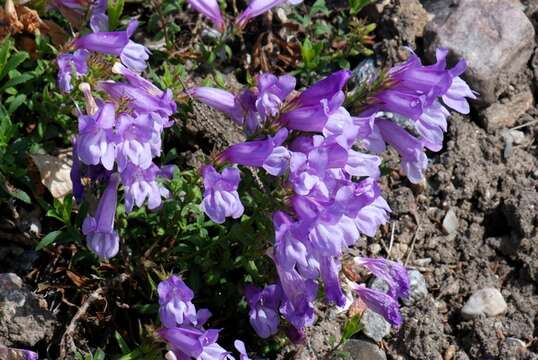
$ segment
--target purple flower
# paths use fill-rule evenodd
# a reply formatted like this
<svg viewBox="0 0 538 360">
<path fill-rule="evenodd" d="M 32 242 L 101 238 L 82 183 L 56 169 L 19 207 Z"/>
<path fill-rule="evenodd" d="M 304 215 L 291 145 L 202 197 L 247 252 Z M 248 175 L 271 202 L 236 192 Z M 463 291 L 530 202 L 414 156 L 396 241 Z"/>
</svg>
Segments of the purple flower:
<svg viewBox="0 0 538 360">
<path fill-rule="evenodd" d="M 81 176 L 81 164 L 80 159 L 78 155 L 77 148 L 77 143 L 76 138 L 73 139 L 72 156 L 73 162 L 72 167 L 70 173 L 70 178 L 73 185 L 73 195 L 75 198 L 76 202 L 80 204 L 83 198 L 84 192 L 84 187 L 82 183 Z"/>
<path fill-rule="evenodd" d="M 291 270 L 296 266 L 308 268 L 308 252 L 306 246 L 293 231 L 296 226 L 286 214 L 280 211 L 273 214 L 273 222 L 275 229 L 275 234 L 274 257 L 275 259 L 281 267 L 287 270 Z"/>
<path fill-rule="evenodd" d="M 238 169 L 233 167 L 225 168 L 220 175 L 213 166 L 207 165 L 202 168 L 202 175 L 204 178 L 204 196 L 201 207 L 206 214 L 215 222 L 220 224 L 224 222 L 226 217 L 232 217 L 235 219 L 239 218 L 244 212 L 244 208 L 239 198 L 237 190 L 240 180 L 240 173 Z"/>
<path fill-rule="evenodd" d="M 442 97 L 443 102 L 449 107 L 463 114 L 467 114 L 470 112 L 470 108 L 466 98 L 476 99 L 475 91 L 474 93 L 470 88 L 466 82 L 459 77 L 455 77 L 453 80 L 451 85 L 447 91 Z"/>
<path fill-rule="evenodd" d="M 287 164 L 287 160 L 290 154 L 283 149 L 278 148 L 286 139 L 289 132 L 285 129 L 280 129 L 273 137 L 269 136 L 268 138 L 261 140 L 255 140 L 233 145 L 224 151 L 219 156 L 219 161 L 227 161 L 231 163 L 248 166 L 262 167 L 271 174 L 278 175 L 282 173 Z"/>
<path fill-rule="evenodd" d="M 245 296 L 250 309 L 249 312 L 249 317 L 250 323 L 260 338 L 267 338 L 277 333 L 280 318 L 278 312 L 282 296 L 282 291 L 279 285 L 273 285 L 275 284 L 266 286 L 263 290 L 249 284 L 245 289 Z"/>
<path fill-rule="evenodd" d="M 219 31 L 224 32 L 225 30 L 225 23 L 221 13 L 219 5 L 217 0 L 187 0 L 188 3 L 197 11 L 209 18 L 214 24 Z"/>
<path fill-rule="evenodd" d="M 388 322 L 395 326 L 400 326 L 402 322 L 401 314 L 400 314 L 398 302 L 390 296 L 382 292 L 368 288 L 361 284 L 362 285 L 353 284 L 353 289 L 368 308 L 384 317 Z"/>
<path fill-rule="evenodd" d="M 374 237 L 376 233 L 379 226 L 388 222 L 389 218 L 388 214 L 391 210 L 389 206 L 383 197 L 378 196 L 372 203 L 360 209 L 354 219 L 356 225 L 360 232 L 370 237 Z"/>
<path fill-rule="evenodd" d="M 128 105 L 129 109 L 139 113 L 156 113 L 163 117 L 170 117 L 176 110 L 176 104 L 173 98 L 172 92 L 169 90 L 163 91 L 147 80 L 127 68 L 120 63 L 116 63 L 112 68 L 113 72 L 123 75 L 128 82 L 101 81 L 97 84 L 98 89 L 106 92 L 117 102 L 124 102 L 127 98 L 129 101 Z"/>
<path fill-rule="evenodd" d="M 277 77 L 268 73 L 263 73 L 258 75 L 256 79 L 258 94 L 256 101 L 256 108 L 258 112 L 263 118 L 276 117 L 279 113 L 285 99 L 294 89 L 296 84 L 296 80 L 293 76 L 287 75 Z"/>
<path fill-rule="evenodd" d="M 212 329 L 207 330 L 191 327 L 173 327 L 169 328 L 163 328 L 158 331 L 158 334 L 170 344 L 176 354 L 178 359 L 192 358 L 199 359 L 223 359 L 228 353 L 217 344 L 219 330 Z M 222 358 L 218 357 L 222 354 Z"/>
<path fill-rule="evenodd" d="M 227 91 L 221 89 L 209 87 L 197 87 L 189 90 L 188 93 L 189 94 L 199 101 L 215 109 L 225 113 L 231 117 L 238 125 L 243 125 L 243 117 L 241 111 L 239 110 L 235 95 Z"/>
<path fill-rule="evenodd" d="M 152 117 L 148 114 L 144 114 L 134 117 L 126 113 L 121 113 L 118 119 L 117 133 L 120 138 L 117 143 L 116 147 L 118 158 L 118 162 L 120 171 L 124 169 L 128 161 L 142 169 L 147 169 L 152 163 L 152 159 L 153 155 L 150 141 L 156 136 L 160 141 L 160 134 L 156 132 Z"/>
<path fill-rule="evenodd" d="M 96 165 L 101 163 L 107 170 L 112 170 L 115 158 L 115 144 L 112 129 L 115 122 L 115 109 L 113 105 L 109 103 L 104 103 L 99 106 L 97 112 L 92 115 L 79 115 L 79 134 L 76 141 L 77 153 L 81 161 L 88 165 Z"/>
<path fill-rule="evenodd" d="M 239 360 L 250 360 L 246 351 L 246 349 L 244 343 L 240 340 L 235 340 L 234 342 L 234 346 L 238 351 L 240 353 L 240 357 Z"/>
<path fill-rule="evenodd" d="M 401 263 L 395 262 L 381 258 L 354 257 L 354 262 L 358 265 L 365 267 L 377 277 L 385 281 L 389 286 L 389 290 L 388 295 L 394 298 L 409 298 L 409 281 L 406 268 Z"/>
<path fill-rule="evenodd" d="M 159 302 L 160 306 L 159 310 L 159 314 L 161 322 L 165 327 L 170 328 L 180 325 L 185 324 L 197 325 L 197 313 L 192 301 L 194 294 L 190 288 L 186 285 L 180 277 L 173 275 L 166 280 L 160 282 L 158 286 Z"/>
<path fill-rule="evenodd" d="M 340 285 L 339 273 L 341 268 L 340 262 L 337 258 L 329 256 L 324 256 L 320 264 L 320 272 L 324 285 L 325 294 L 326 298 L 329 302 L 333 302 L 339 306 L 343 306 L 346 304 L 347 300 L 344 294 Z"/>
<path fill-rule="evenodd" d="M 110 177 L 106 188 L 100 200 L 94 217 L 88 215 L 84 221 L 82 227 L 82 231 L 86 238 L 88 247 L 100 257 L 104 259 L 108 259 L 114 257 L 117 253 L 119 249 L 119 237 L 114 228 L 114 220 L 117 202 L 117 189 L 120 182 L 120 176 L 115 174 Z"/>
<path fill-rule="evenodd" d="M 342 90 L 352 74 L 346 70 L 342 70 L 332 74 L 309 87 L 287 105 L 286 110 L 280 118 L 280 123 L 290 129 L 321 132 L 324 128 L 329 116 L 341 106 L 345 98 L 345 96 Z"/>
<path fill-rule="evenodd" d="M 87 61 L 89 53 L 88 50 L 80 49 L 71 54 L 67 53 L 59 55 L 57 59 L 58 69 L 59 67 L 58 78 L 58 86 L 62 92 L 69 93 L 71 92 L 73 88 L 71 82 L 73 73 L 78 78 L 88 73 Z"/>
<path fill-rule="evenodd" d="M 408 178 L 413 183 L 419 183 L 424 177 L 423 173 L 428 164 L 428 160 L 424 151 L 423 144 L 420 140 L 416 138 L 399 126 L 392 122 L 382 118 L 376 119 L 375 125 L 378 129 L 384 140 L 395 148 L 400 155 L 401 159 L 401 170 Z"/>
<path fill-rule="evenodd" d="M 142 45 L 133 42 L 130 38 L 135 31 L 138 25 L 137 20 L 132 20 L 125 31 L 109 32 L 95 32 L 81 37 L 74 41 L 75 48 L 88 50 L 101 53 L 119 56 L 123 64 L 135 71 L 142 72 L 146 67 L 146 61 L 149 57 L 149 50 Z"/>
<path fill-rule="evenodd" d="M 296 5 L 302 2 L 302 0 L 251 0 L 249 4 L 245 10 L 240 14 L 236 21 L 236 25 L 240 28 L 243 28 L 251 19 L 260 15 L 268 11 L 274 7 L 279 6 L 287 2 L 293 5 Z"/>
<path fill-rule="evenodd" d="M 101 32 L 109 30 L 109 20 L 106 14 L 107 9 L 108 5 L 108 0 L 95 0 L 91 8 L 90 26 L 93 32 Z"/>
<path fill-rule="evenodd" d="M 169 197 L 169 191 L 158 182 L 158 177 L 170 177 L 170 173 L 164 169 L 159 169 L 159 167 L 152 163 L 148 168 L 144 169 L 137 166 L 132 163 L 128 162 L 121 173 L 121 179 L 124 186 L 125 198 L 125 207 L 127 212 L 130 212 L 135 204 L 140 208 L 147 198 L 148 204 L 148 208 L 151 210 L 158 208 L 161 204 L 163 198 Z"/>
</svg>

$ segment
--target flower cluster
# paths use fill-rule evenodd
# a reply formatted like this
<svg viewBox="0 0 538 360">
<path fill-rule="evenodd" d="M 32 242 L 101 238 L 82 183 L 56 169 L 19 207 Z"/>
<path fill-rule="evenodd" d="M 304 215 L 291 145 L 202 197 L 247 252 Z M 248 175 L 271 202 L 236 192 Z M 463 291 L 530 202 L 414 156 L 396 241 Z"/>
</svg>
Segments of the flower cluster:
<svg viewBox="0 0 538 360">
<path fill-rule="evenodd" d="M 302 3 L 302 0 L 251 0 L 246 8 L 237 18 L 235 22 L 236 26 L 241 29 L 252 19 L 270 10 L 275 7 L 288 3 L 292 5 L 296 5 Z M 226 24 L 222 14 L 217 0 L 187 0 L 191 7 L 205 16 L 212 21 L 217 30 L 224 32 L 226 28 Z"/>
<path fill-rule="evenodd" d="M 80 202 L 83 197 L 82 177 L 89 177 L 92 181 L 107 184 L 94 215 L 88 215 L 83 224 L 83 230 L 88 245 L 99 257 L 107 259 L 116 255 L 119 248 L 119 238 L 114 228 L 118 186 L 123 185 L 126 211 L 130 212 L 134 206 L 141 207 L 147 201 L 148 209 L 155 209 L 160 206 L 163 198 L 169 195 L 168 190 L 162 186 L 161 179 L 171 177 L 172 167 L 160 167 L 153 162 L 161 153 L 161 140 L 164 129 L 172 125 L 170 117 L 176 110 L 176 104 L 170 90 L 163 91 L 138 73 L 145 69 L 149 51 L 143 46 L 129 39 L 137 27 L 137 21 L 131 21 L 125 31 L 105 32 L 108 21 L 104 9 L 96 5 L 92 8 L 93 14 L 90 21 L 93 32 L 78 38 L 72 44 L 75 52 L 61 54 L 58 58 L 58 83 L 61 90 L 66 93 L 72 92 L 74 79 L 82 80 L 78 86 L 85 99 L 85 111 L 79 110 L 79 132 L 74 140 L 72 177 L 74 197 Z M 92 86 L 83 79 L 93 70 L 94 74 L 86 79 L 92 82 Z M 101 78 L 103 66 L 107 69 L 107 78 Z M 112 56 L 118 57 L 121 62 L 117 62 Z"/>
<path fill-rule="evenodd" d="M 381 160 L 377 154 L 389 144 L 399 152 L 402 160 L 402 170 L 412 183 L 421 181 L 427 164 L 425 148 L 435 151 L 441 150 L 448 112 L 445 105 L 463 113 L 470 111 L 465 98 L 474 98 L 474 94 L 459 76 L 466 67 L 462 60 L 453 68 L 447 68 L 445 50 L 439 50 L 436 65 L 424 66 L 412 52 L 408 61 L 393 68 L 367 100 L 357 115 L 353 117 L 343 106 L 345 99 L 344 88 L 350 76 L 350 71 L 338 71 L 298 94 L 293 94 L 295 79 L 290 76 L 258 75 L 255 87 L 235 95 L 220 89 L 197 87 L 189 92 L 194 98 L 228 114 L 234 122 L 243 127 L 251 140 L 231 146 L 216 156 L 212 165 L 206 165 L 203 170 L 205 189 L 202 207 L 208 216 L 216 222 L 223 222 L 226 217 L 239 218 L 244 211 L 237 190 L 240 179 L 239 165 L 260 168 L 268 174 L 279 178 L 283 188 L 282 206 L 271 214 L 276 235 L 271 257 L 276 267 L 279 280 L 260 289 L 250 285 L 246 290 L 246 296 L 250 309 L 250 322 L 260 337 L 267 337 L 277 333 L 281 314 L 295 329 L 295 338 L 300 337 L 304 328 L 315 321 L 313 302 L 322 286 L 327 301 L 343 306 L 349 303 L 340 282 L 341 256 L 346 248 L 353 245 L 361 235 L 374 236 L 378 227 L 388 221 L 390 208 L 383 198 L 378 184 Z M 408 297 L 408 280 L 405 268 L 400 264 L 381 259 L 357 258 L 356 262 L 387 282 L 390 289 L 386 294 L 355 283 L 350 286 L 368 307 L 381 314 L 393 325 L 401 324 L 398 299 Z M 224 169 L 220 174 L 215 167 Z"/>
<path fill-rule="evenodd" d="M 190 358 L 204 360 L 233 360 L 231 353 L 222 348 L 217 342 L 220 330 L 203 328 L 211 315 L 209 309 L 201 309 L 197 311 L 192 302 L 194 295 L 193 291 L 186 285 L 180 277 L 173 275 L 158 284 L 160 321 L 163 326 L 157 333 L 171 346 L 171 351 L 167 355 L 167 359 L 186 359 Z M 240 360 L 250 360 L 246 352 L 244 343 L 237 339 L 234 344 L 240 355 Z"/>
</svg>

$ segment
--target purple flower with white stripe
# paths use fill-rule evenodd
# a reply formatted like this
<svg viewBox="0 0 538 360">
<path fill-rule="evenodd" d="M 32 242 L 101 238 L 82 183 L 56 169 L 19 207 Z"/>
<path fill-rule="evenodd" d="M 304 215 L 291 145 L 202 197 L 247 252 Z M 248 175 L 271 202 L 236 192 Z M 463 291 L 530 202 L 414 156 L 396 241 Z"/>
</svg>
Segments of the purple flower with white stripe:
<svg viewBox="0 0 538 360">
<path fill-rule="evenodd" d="M 405 267 L 400 263 L 380 258 L 354 257 L 354 262 L 358 265 L 363 266 L 373 273 L 376 277 L 381 279 L 389 285 L 389 295 L 394 298 L 400 298 L 405 299 L 409 297 L 409 279 Z"/>
<path fill-rule="evenodd" d="M 211 20 L 219 31 L 224 32 L 225 30 L 225 23 L 217 0 L 186 0 L 194 9 L 202 14 Z"/>
<path fill-rule="evenodd" d="M 260 289 L 252 285 L 248 285 L 245 289 L 245 296 L 250 309 L 249 312 L 249 320 L 251 325 L 259 336 L 262 338 L 267 338 L 277 333 L 280 320 L 278 311 L 282 297 L 282 290 L 279 285 L 274 284 L 266 286 L 264 289 Z"/>
<path fill-rule="evenodd" d="M 72 91 L 73 87 L 71 83 L 73 73 L 77 79 L 88 74 L 88 68 L 87 61 L 89 54 L 88 50 L 80 49 L 71 54 L 67 53 L 59 55 L 57 59 L 58 69 L 59 67 L 58 78 L 58 86 L 62 92 L 69 93 Z"/>
<path fill-rule="evenodd" d="M 172 328 L 178 325 L 187 324 L 197 325 L 197 315 L 196 310 L 192 302 L 194 295 L 193 291 L 186 285 L 180 277 L 173 275 L 166 280 L 160 282 L 158 286 L 159 304 L 160 304 L 159 313 L 162 325 L 168 328 Z"/>
</svg>

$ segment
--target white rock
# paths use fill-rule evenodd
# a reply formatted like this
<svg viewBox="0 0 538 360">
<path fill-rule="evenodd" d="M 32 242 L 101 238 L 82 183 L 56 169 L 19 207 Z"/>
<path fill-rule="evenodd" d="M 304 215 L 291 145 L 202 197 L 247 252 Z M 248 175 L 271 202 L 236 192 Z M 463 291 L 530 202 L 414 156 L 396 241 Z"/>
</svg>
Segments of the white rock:
<svg viewBox="0 0 538 360">
<path fill-rule="evenodd" d="M 474 292 L 464 305 L 461 311 L 463 318 L 468 319 L 473 319 L 483 315 L 489 317 L 496 316 L 506 311 L 507 305 L 500 291 L 494 288 L 485 288 Z"/>
<path fill-rule="evenodd" d="M 458 219 L 455 213 L 452 209 L 449 209 L 443 220 L 442 224 L 443 230 L 444 230 L 446 234 L 451 234 L 456 232 L 458 228 L 459 222 L 458 224 Z"/>
<path fill-rule="evenodd" d="M 409 283 L 410 287 L 409 292 L 410 295 L 408 299 L 403 299 L 402 302 L 408 306 L 414 304 L 424 298 L 428 295 L 428 291 L 426 282 L 423 276 L 419 271 L 415 270 L 409 270 L 408 273 Z"/>
</svg>

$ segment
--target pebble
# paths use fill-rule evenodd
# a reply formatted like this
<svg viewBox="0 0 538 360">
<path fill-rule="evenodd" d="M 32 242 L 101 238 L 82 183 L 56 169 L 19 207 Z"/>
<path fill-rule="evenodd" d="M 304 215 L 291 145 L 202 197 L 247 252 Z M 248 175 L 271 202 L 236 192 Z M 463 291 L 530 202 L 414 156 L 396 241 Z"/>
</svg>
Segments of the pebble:
<svg viewBox="0 0 538 360">
<path fill-rule="evenodd" d="M 452 234 L 456 232 L 458 228 L 458 219 L 453 209 L 449 209 L 444 218 L 442 223 L 442 227 L 445 233 L 448 234 Z"/>
<path fill-rule="evenodd" d="M 498 289 L 492 288 L 485 288 L 474 292 L 464 305 L 461 311 L 462 317 L 465 319 L 473 319 L 483 315 L 490 317 L 496 316 L 506 311 L 507 305 L 502 295 Z"/>
<path fill-rule="evenodd" d="M 357 360 L 386 360 L 387 358 L 385 353 L 375 344 L 368 341 L 363 340 L 359 339 L 351 339 L 346 342 L 343 348 L 343 350 L 351 355 L 350 359 Z"/>
<path fill-rule="evenodd" d="M 385 337 L 390 333 L 391 327 L 389 323 L 380 315 L 376 313 L 369 309 L 366 309 L 362 316 L 361 322 L 364 326 L 363 331 L 364 335 L 377 342 L 381 341 Z"/>
<path fill-rule="evenodd" d="M 525 140 L 525 133 L 519 130 L 510 130 L 510 135 L 512 136 L 513 142 L 515 145 L 519 145 L 523 143 Z"/>
<path fill-rule="evenodd" d="M 532 91 L 528 88 L 521 92 L 512 96 L 506 103 L 494 103 L 481 112 L 481 122 L 483 127 L 488 131 L 493 131 L 502 128 L 508 128 L 514 126 L 519 117 L 526 113 L 529 109 L 533 107 L 534 99 Z M 514 137 L 513 131 L 514 132 L 518 130 L 513 130 L 509 132 L 513 139 Z M 512 140 L 516 143 L 516 139 Z"/>
<path fill-rule="evenodd" d="M 424 298 L 428 295 L 428 291 L 426 282 L 423 276 L 419 271 L 415 270 L 409 270 L 408 274 L 410 286 L 409 292 L 410 294 L 409 298 L 401 300 L 403 303 L 408 306 L 412 305 L 418 302 Z"/>
<path fill-rule="evenodd" d="M 510 347 L 519 348 L 526 348 L 527 346 L 525 342 L 517 338 L 511 337 L 507 337 L 505 340 L 506 344 Z"/>
<path fill-rule="evenodd" d="M 378 243 L 374 243 L 370 245 L 369 246 L 369 250 L 372 255 L 376 255 L 380 253 L 382 249 L 381 245 L 378 244 Z"/>
</svg>

